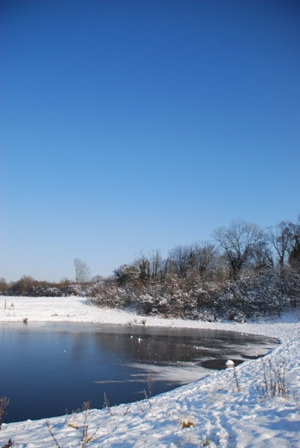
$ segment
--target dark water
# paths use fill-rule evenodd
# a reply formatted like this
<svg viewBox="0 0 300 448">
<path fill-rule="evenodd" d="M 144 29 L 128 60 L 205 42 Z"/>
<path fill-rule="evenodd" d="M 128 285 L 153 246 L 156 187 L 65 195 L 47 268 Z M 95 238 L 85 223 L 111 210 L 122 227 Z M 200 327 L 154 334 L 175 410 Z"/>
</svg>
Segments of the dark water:
<svg viewBox="0 0 300 448">
<path fill-rule="evenodd" d="M 264 355 L 277 344 L 277 340 L 231 332 L 206 330 L 186 329 L 155 328 L 139 326 L 127 326 L 62 323 L 50 324 L 13 324 L 1 323 L 0 328 L 0 396 L 7 396 L 10 401 L 4 421 L 9 422 L 55 416 L 76 410 L 86 401 L 91 401 L 91 406 L 101 408 L 104 403 L 104 392 L 111 405 L 130 402 L 145 398 L 145 392 L 157 394 L 173 389 L 178 386 L 200 378 L 206 375 L 210 368 L 217 369 L 225 368 L 225 360 L 232 359 L 238 364 L 244 360 Z"/>
</svg>

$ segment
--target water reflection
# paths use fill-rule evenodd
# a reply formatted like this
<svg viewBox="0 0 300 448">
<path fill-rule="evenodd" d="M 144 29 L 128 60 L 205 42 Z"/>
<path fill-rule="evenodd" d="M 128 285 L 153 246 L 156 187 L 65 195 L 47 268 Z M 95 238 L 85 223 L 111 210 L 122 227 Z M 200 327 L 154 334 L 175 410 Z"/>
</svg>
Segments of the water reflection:
<svg viewBox="0 0 300 448">
<path fill-rule="evenodd" d="M 6 421 L 14 421 L 54 416 L 79 408 L 84 401 L 90 400 L 93 407 L 102 407 L 104 392 L 109 399 L 111 405 L 134 401 L 143 397 L 143 392 L 147 385 L 149 372 L 152 372 L 154 393 L 161 393 L 180 385 L 200 378 L 208 373 L 207 368 L 224 368 L 226 360 L 230 358 L 237 362 L 265 354 L 275 345 L 276 341 L 253 336 L 230 332 L 188 329 L 158 328 L 131 326 L 76 324 L 37 324 L 31 323 L 26 326 L 22 324 L 0 324 L 1 359 L 0 364 L 0 396 L 7 396 L 10 400 Z"/>
</svg>

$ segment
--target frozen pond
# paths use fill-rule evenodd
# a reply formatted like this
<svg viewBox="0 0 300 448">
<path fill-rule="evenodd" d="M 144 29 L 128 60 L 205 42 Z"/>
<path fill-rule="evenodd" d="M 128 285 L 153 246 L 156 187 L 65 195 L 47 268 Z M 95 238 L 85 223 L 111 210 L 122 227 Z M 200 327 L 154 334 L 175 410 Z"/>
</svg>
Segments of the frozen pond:
<svg viewBox="0 0 300 448">
<path fill-rule="evenodd" d="M 237 364 L 245 360 L 264 355 L 277 344 L 276 340 L 252 335 L 214 330 L 181 329 L 154 327 L 61 323 L 32 323 L 28 325 L 12 323 L 0 323 L 1 356 L 0 361 L 0 396 L 7 396 L 10 401 L 4 421 L 9 422 L 62 415 L 80 408 L 83 402 L 90 401 L 92 407 L 103 408 L 105 394 L 111 406 L 145 398 L 145 390 L 148 395 L 165 392 L 185 383 L 199 379 L 209 373 L 209 369 L 224 369 L 226 360 L 233 359 Z"/>
</svg>

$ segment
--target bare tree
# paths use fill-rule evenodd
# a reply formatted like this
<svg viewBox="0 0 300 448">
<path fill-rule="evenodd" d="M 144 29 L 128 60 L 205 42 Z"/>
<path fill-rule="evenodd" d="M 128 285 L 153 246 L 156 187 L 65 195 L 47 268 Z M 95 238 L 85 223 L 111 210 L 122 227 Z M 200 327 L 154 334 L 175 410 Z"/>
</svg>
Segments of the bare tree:
<svg viewBox="0 0 300 448">
<path fill-rule="evenodd" d="M 140 271 L 139 278 L 144 281 L 149 281 L 147 280 L 156 278 L 160 273 L 160 278 L 163 272 L 164 266 L 163 260 L 159 250 L 154 251 L 150 252 L 149 256 L 145 256 L 143 252 L 141 252 L 140 256 L 134 261 L 133 265 Z"/>
<path fill-rule="evenodd" d="M 252 266 L 257 273 L 263 272 L 265 270 L 274 268 L 274 264 L 272 248 L 270 248 L 268 235 L 264 231 L 262 239 L 257 245 L 253 252 L 252 261 L 253 266 Z"/>
<path fill-rule="evenodd" d="M 152 278 L 156 278 L 160 272 L 160 274 L 161 274 L 163 270 L 163 260 L 161 254 L 159 250 L 154 250 L 156 251 L 152 251 L 149 258 L 150 264 L 150 274 Z"/>
<path fill-rule="evenodd" d="M 269 238 L 272 245 L 278 258 L 279 267 L 283 267 L 286 259 L 291 252 L 293 247 L 294 237 L 295 232 L 294 223 L 282 221 L 274 227 L 269 229 Z"/>
<path fill-rule="evenodd" d="M 85 262 L 78 258 L 75 258 L 74 260 L 75 274 L 76 282 L 83 283 L 84 283 L 88 282 L 90 278 L 91 272 L 89 268 Z"/>
<path fill-rule="evenodd" d="M 181 276 L 185 276 L 189 268 L 193 262 L 193 252 L 190 246 L 176 246 L 176 247 L 169 251 L 169 256 L 168 258 L 171 269 Z"/>
<path fill-rule="evenodd" d="M 139 270 L 139 278 L 144 281 L 150 278 L 150 263 L 149 259 L 145 256 L 143 252 L 141 252 L 140 256 L 133 262 L 133 266 L 135 266 L 135 268 Z"/>
<path fill-rule="evenodd" d="M 194 267 L 199 273 L 202 280 L 203 281 L 207 279 L 209 275 L 213 274 L 215 267 L 216 261 L 217 251 L 213 243 L 205 242 L 200 245 L 196 244 L 193 249 L 194 257 L 195 260 Z"/>
<path fill-rule="evenodd" d="M 188 274 L 198 273 L 204 282 L 207 277 L 209 272 L 213 273 L 213 267 L 217 253 L 214 244 L 207 242 L 200 244 L 196 243 L 191 245 L 183 246 L 177 246 L 169 252 L 169 262 L 171 269 L 181 276 L 185 276 Z"/>
<path fill-rule="evenodd" d="M 298 223 L 293 226 L 294 231 L 293 240 L 293 245 L 291 250 L 289 254 L 289 264 L 294 268 L 300 273 L 300 215 L 299 213 L 298 219 Z"/>
<path fill-rule="evenodd" d="M 224 251 L 224 254 L 229 264 L 231 278 L 235 280 L 237 279 L 243 267 L 247 265 L 252 259 L 254 254 L 258 249 L 263 239 L 263 234 L 259 227 L 254 224 L 242 221 L 232 221 L 230 228 L 220 227 L 214 233 L 214 237 Z"/>
</svg>

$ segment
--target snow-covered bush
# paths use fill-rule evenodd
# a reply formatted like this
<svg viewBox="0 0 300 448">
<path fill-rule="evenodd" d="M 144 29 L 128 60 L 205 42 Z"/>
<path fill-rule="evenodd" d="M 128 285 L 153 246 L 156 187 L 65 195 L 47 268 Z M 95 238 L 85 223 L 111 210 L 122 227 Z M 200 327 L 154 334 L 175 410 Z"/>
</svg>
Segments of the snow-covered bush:
<svg viewBox="0 0 300 448">
<path fill-rule="evenodd" d="M 290 304 L 287 285 L 285 285 L 284 279 L 275 271 L 270 271 L 261 275 L 242 278 L 237 281 L 229 283 L 215 300 L 215 307 L 217 316 L 231 320 L 243 320 L 252 317 L 256 317 L 264 315 L 280 314 L 282 310 Z"/>
<path fill-rule="evenodd" d="M 236 281 L 218 282 L 210 282 L 204 283 L 199 277 L 199 280 L 179 276 L 175 274 L 166 276 L 164 280 L 153 279 L 146 282 L 135 281 L 120 285 L 116 281 L 100 282 L 90 288 L 89 293 L 94 303 L 100 306 L 104 306 L 120 308 L 131 308 L 143 315 L 160 315 L 166 317 L 177 317 L 189 319 L 200 319 L 212 321 L 219 319 L 234 320 L 240 322 L 250 318 L 258 318 L 265 315 L 280 314 L 283 309 L 292 304 L 290 293 L 293 278 L 288 270 L 288 274 L 281 271 L 271 270 L 259 275 L 244 277 Z"/>
</svg>

